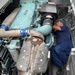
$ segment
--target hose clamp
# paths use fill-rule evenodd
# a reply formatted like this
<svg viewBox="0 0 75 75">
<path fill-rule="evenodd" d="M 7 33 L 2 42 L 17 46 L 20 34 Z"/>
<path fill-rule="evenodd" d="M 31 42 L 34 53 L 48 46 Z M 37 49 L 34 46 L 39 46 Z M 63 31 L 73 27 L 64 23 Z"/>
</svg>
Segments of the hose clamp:
<svg viewBox="0 0 75 75">
<path fill-rule="evenodd" d="M 22 36 L 26 36 L 27 34 L 27 30 L 25 29 L 21 29 L 21 34 Z"/>
<path fill-rule="evenodd" d="M 5 29 L 7 32 L 9 29 L 9 27 L 3 24 L 2 24 L 1 28 Z"/>
</svg>

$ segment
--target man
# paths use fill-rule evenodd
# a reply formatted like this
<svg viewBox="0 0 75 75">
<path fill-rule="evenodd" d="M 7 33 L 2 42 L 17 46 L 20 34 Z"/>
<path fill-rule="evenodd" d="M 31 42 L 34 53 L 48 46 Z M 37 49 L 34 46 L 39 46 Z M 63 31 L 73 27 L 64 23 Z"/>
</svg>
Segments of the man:
<svg viewBox="0 0 75 75">
<path fill-rule="evenodd" d="M 72 45 L 70 37 L 70 31 L 68 27 L 67 28 L 65 20 L 61 19 L 57 21 L 56 20 L 55 26 L 54 24 L 53 29 L 56 31 L 54 33 L 56 37 L 56 45 L 51 48 L 51 59 L 54 64 L 61 69 L 64 65 L 66 65 L 68 58 L 69 55 L 72 47 Z M 58 75 L 60 75 L 59 73 Z M 62 73 L 61 75 L 63 75 Z"/>
</svg>

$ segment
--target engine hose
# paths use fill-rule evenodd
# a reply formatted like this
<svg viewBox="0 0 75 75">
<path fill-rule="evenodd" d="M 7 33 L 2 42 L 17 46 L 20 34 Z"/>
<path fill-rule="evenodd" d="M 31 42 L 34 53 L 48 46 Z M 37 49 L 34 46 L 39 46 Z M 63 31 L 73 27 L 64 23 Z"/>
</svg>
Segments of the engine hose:
<svg viewBox="0 0 75 75">
<path fill-rule="evenodd" d="M 9 13 L 11 14 L 7 16 L 9 17 L 7 17 L 5 19 L 2 23 L 1 29 L 2 28 L 6 30 L 8 30 L 10 26 L 19 12 L 20 10 L 20 8 L 16 8 L 13 12 Z"/>
<path fill-rule="evenodd" d="M 13 30 L 5 31 L 4 29 L 0 29 L 0 37 L 12 37 L 25 36 L 27 35 L 34 36 L 38 37 L 44 40 L 44 36 L 39 32 L 32 30 L 20 29 L 22 30 Z"/>
<path fill-rule="evenodd" d="M 43 26 L 36 28 L 33 29 L 38 32 L 39 32 L 44 35 L 46 35 L 50 34 L 51 30 L 52 32 L 52 27 L 49 25 L 43 25 Z"/>
</svg>

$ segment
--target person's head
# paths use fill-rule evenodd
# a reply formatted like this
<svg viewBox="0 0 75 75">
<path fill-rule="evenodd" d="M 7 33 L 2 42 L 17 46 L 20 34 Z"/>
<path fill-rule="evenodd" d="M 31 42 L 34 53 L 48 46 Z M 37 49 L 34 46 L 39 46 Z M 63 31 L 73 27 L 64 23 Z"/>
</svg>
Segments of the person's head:
<svg viewBox="0 0 75 75">
<path fill-rule="evenodd" d="M 55 25 L 60 26 L 66 25 L 66 21 L 64 19 L 60 19 L 56 21 L 55 24 Z"/>
</svg>

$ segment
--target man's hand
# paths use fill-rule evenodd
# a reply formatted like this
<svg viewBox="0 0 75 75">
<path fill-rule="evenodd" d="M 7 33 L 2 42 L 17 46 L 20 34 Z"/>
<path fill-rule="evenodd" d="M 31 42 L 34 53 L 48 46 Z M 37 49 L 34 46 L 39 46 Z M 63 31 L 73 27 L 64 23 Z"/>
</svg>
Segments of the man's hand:
<svg viewBox="0 0 75 75">
<path fill-rule="evenodd" d="M 53 28 L 55 30 L 61 31 L 61 30 L 60 26 L 54 25 Z"/>
<path fill-rule="evenodd" d="M 56 25 L 53 25 L 53 29 L 56 30 L 61 31 L 61 26 L 63 26 L 63 23 L 59 21 L 54 24 Z"/>
</svg>

